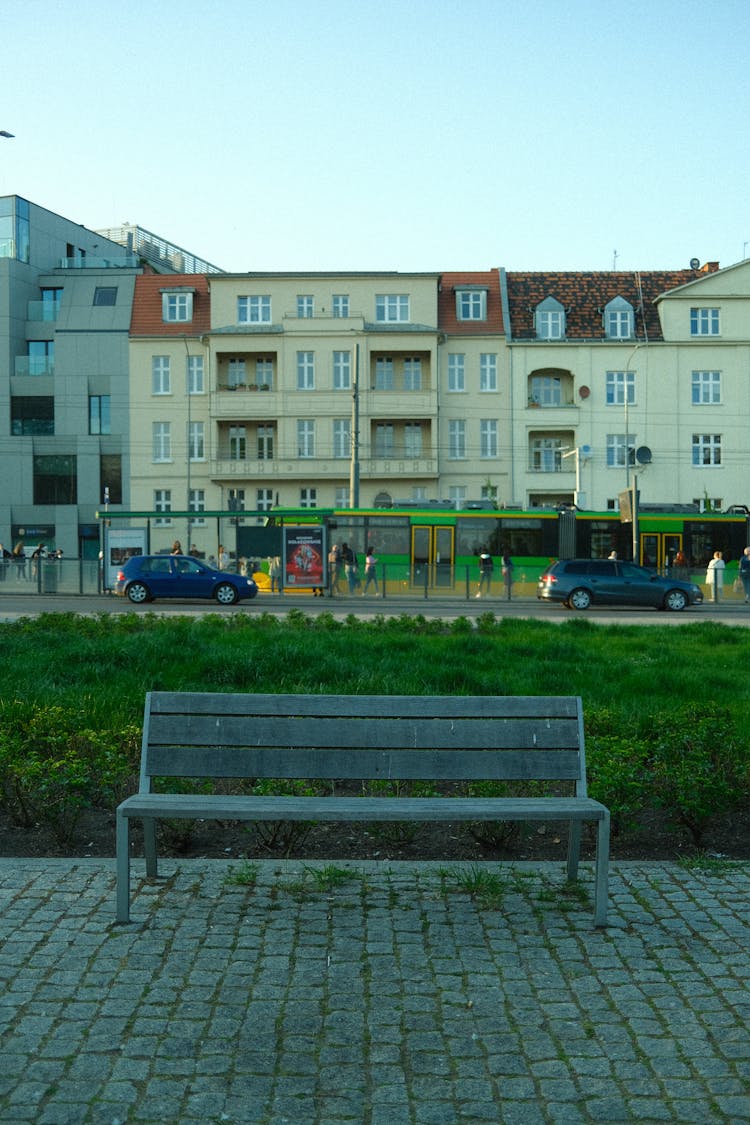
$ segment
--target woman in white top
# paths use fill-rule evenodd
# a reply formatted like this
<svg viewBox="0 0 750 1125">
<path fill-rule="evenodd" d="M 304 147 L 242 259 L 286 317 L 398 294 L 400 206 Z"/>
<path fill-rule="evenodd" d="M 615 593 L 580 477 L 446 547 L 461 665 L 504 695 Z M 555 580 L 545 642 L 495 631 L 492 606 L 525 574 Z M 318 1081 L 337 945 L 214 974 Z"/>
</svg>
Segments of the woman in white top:
<svg viewBox="0 0 750 1125">
<path fill-rule="evenodd" d="M 709 589 L 709 596 L 711 601 L 718 602 L 723 588 L 723 579 L 725 564 L 721 551 L 715 551 L 713 557 L 708 564 L 705 578 L 705 582 Z"/>
</svg>

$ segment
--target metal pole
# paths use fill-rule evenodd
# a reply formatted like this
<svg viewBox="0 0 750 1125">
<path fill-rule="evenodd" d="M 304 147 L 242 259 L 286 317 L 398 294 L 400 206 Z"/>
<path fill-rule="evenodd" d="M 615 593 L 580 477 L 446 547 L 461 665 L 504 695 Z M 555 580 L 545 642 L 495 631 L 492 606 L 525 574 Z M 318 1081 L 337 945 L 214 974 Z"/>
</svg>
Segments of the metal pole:
<svg viewBox="0 0 750 1125">
<path fill-rule="evenodd" d="M 355 346 L 355 357 L 353 377 L 352 413 L 351 426 L 352 430 L 351 437 L 350 491 L 350 508 L 355 509 L 359 507 L 359 342 Z"/>
</svg>

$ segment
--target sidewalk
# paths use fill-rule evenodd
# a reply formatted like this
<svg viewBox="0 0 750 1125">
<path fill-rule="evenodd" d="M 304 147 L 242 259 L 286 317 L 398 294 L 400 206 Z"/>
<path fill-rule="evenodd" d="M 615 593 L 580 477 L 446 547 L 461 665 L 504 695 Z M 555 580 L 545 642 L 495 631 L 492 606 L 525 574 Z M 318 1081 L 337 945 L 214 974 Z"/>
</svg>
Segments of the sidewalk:
<svg viewBox="0 0 750 1125">
<path fill-rule="evenodd" d="M 671 863 L 615 862 L 611 875 L 611 926 L 593 930 L 590 903 L 564 887 L 561 864 L 322 863 L 167 860 L 159 883 L 141 884 L 142 862 L 135 861 L 133 925 L 115 927 L 113 860 L 0 860 L 0 867 L 0 1122 L 42 1125 L 225 1122 L 235 1125 L 408 1125 L 655 1122 L 750 1123 L 750 863 L 717 863 L 693 870 Z M 489 901 L 468 895 L 465 884 L 483 870 Z M 591 891 L 592 866 L 583 864 L 583 887 Z"/>
</svg>

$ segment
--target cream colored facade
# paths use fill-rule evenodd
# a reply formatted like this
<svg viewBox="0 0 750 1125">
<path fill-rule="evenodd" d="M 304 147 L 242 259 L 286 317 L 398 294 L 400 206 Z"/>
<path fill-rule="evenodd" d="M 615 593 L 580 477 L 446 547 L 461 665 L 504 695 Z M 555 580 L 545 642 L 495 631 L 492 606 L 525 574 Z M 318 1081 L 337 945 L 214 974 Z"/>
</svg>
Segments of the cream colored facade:
<svg viewBox="0 0 750 1125">
<path fill-rule="evenodd" d="M 750 505 L 749 461 L 750 417 L 750 261 L 709 274 L 664 294 L 657 301 L 663 340 L 515 341 L 508 343 L 513 425 L 510 490 L 500 498 L 507 504 L 520 506 L 549 505 L 574 499 L 588 510 L 617 509 L 619 493 L 636 480 L 642 504 L 697 504 L 724 509 L 735 504 Z M 560 380 L 561 393 L 554 403 L 534 403 L 534 388 L 550 373 Z M 632 377 L 632 400 L 625 404 L 622 392 L 613 394 L 612 378 L 619 371 Z M 634 451 L 634 464 L 628 465 L 624 456 L 626 445 Z"/>
<path fill-rule="evenodd" d="M 273 507 L 369 507 L 401 500 L 445 500 L 462 507 L 492 496 L 502 506 L 544 506 L 573 501 L 590 510 L 615 509 L 621 492 L 636 478 L 643 503 L 750 503 L 747 480 L 750 415 L 750 262 L 713 273 L 663 295 L 658 302 L 664 339 L 516 340 L 506 331 L 443 329 L 439 312 L 441 274 L 220 274 L 210 277 L 210 327 L 199 332 L 188 322 L 182 335 L 131 337 L 131 509 L 165 512 L 152 526 L 153 550 L 190 538 L 207 555 L 231 532 L 201 511 L 269 510 Z M 613 373 L 626 373 L 633 386 L 627 404 L 612 386 Z M 548 402 L 538 392 L 552 372 L 559 393 Z M 188 395 L 188 364 L 202 369 L 202 382 Z M 624 455 L 628 447 L 638 454 L 631 466 Z M 193 511 L 189 533 L 186 518 L 171 513 Z"/>
</svg>

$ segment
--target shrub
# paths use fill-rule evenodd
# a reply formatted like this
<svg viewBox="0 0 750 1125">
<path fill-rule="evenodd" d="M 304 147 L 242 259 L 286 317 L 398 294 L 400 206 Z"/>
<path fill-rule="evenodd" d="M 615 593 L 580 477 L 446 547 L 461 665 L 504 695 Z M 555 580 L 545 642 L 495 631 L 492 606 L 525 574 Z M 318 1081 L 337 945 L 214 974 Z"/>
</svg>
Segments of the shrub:
<svg viewBox="0 0 750 1125">
<path fill-rule="evenodd" d="M 747 800 L 750 787 L 750 764 L 747 747 L 738 737 L 732 717 L 727 709 L 712 702 L 688 704 L 680 710 L 655 718 L 650 746 L 650 766 L 654 801 L 677 824 L 688 830 L 695 845 L 700 847 L 707 824 L 718 815 L 727 813 Z"/>
<path fill-rule="evenodd" d="M 82 812 L 97 805 L 111 807 L 120 797 L 127 779 L 137 772 L 140 737 L 139 727 L 131 726 L 115 732 L 89 729 L 84 714 L 57 706 L 37 707 L 16 701 L 0 708 L 0 802 L 14 824 L 27 828 L 42 822 L 50 827 L 58 844 L 65 845 L 73 837 Z"/>
</svg>

